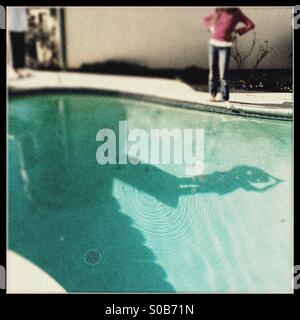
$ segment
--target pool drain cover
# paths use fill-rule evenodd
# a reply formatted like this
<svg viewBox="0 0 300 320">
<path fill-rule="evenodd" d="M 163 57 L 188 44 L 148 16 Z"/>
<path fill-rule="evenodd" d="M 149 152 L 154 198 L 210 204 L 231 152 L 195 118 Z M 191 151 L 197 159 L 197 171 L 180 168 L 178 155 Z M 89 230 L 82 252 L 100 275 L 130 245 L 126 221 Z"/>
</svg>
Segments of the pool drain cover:
<svg viewBox="0 0 300 320">
<path fill-rule="evenodd" d="M 90 250 L 86 252 L 84 256 L 84 260 L 87 264 L 92 265 L 97 265 L 101 260 L 101 255 L 99 251 L 95 250 Z"/>
</svg>

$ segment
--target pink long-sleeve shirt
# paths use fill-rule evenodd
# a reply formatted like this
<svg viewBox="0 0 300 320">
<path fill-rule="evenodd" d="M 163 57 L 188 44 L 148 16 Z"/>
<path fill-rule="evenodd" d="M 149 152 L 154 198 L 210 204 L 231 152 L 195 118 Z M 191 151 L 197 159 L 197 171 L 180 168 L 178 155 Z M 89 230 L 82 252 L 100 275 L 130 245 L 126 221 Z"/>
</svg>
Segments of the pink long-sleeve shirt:
<svg viewBox="0 0 300 320">
<path fill-rule="evenodd" d="M 247 32 L 255 28 L 254 24 L 249 18 L 244 15 L 240 9 L 237 10 L 230 12 L 220 10 L 219 12 L 214 11 L 204 18 L 203 23 L 206 29 L 210 28 L 208 27 L 214 26 L 214 30 L 210 38 L 217 40 L 222 41 L 232 42 L 232 34 L 234 30 L 241 36 Z M 235 29 L 236 25 L 240 22 L 244 23 L 244 27 L 242 27 L 236 30 Z"/>
</svg>

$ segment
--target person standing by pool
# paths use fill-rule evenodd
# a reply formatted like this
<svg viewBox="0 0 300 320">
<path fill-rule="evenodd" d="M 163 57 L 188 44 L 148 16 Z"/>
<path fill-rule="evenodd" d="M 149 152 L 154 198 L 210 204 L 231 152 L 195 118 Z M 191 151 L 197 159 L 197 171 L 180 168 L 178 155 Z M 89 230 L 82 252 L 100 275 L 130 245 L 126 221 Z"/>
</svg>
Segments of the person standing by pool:
<svg viewBox="0 0 300 320">
<path fill-rule="evenodd" d="M 10 37 L 12 53 L 12 65 L 14 70 L 18 77 L 22 78 L 31 74 L 25 70 L 25 52 L 26 54 L 25 37 L 26 32 L 28 29 L 28 25 L 26 7 L 12 7 L 8 9 L 8 29 L 10 33 Z"/>
<path fill-rule="evenodd" d="M 210 101 L 216 101 L 216 97 L 218 88 L 218 79 L 220 79 L 221 93 L 221 99 L 231 107 L 229 100 L 229 90 L 228 73 L 231 47 L 237 36 L 241 36 L 255 27 L 254 23 L 249 18 L 245 16 L 239 8 L 233 7 L 223 7 L 217 8 L 214 11 L 204 18 L 203 22 L 206 29 L 210 30 L 211 36 L 209 42 L 209 92 L 211 97 Z M 244 23 L 244 27 L 237 28 L 235 27 L 240 23 Z"/>
</svg>

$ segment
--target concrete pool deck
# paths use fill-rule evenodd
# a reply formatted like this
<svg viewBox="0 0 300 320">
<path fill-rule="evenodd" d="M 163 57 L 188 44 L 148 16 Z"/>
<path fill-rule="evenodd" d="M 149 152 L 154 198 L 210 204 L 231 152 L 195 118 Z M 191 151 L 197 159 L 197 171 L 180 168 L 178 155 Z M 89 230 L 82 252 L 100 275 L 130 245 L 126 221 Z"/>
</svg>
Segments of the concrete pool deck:
<svg viewBox="0 0 300 320">
<path fill-rule="evenodd" d="M 258 117 L 283 119 L 287 120 L 291 120 L 293 116 L 293 93 L 281 93 L 255 92 L 231 93 L 231 101 L 234 106 L 234 110 L 227 109 L 223 102 L 208 102 L 209 97 L 207 92 L 202 92 L 196 91 L 188 85 L 178 80 L 139 77 L 129 76 L 99 75 L 69 72 L 31 71 L 32 75 L 29 77 L 20 79 L 13 76 L 8 72 L 8 89 L 12 92 L 18 92 L 40 90 L 62 89 L 79 90 L 96 90 L 123 95 L 131 95 L 145 99 L 158 100 L 162 102 L 176 104 L 183 107 L 202 110 Z"/>
</svg>

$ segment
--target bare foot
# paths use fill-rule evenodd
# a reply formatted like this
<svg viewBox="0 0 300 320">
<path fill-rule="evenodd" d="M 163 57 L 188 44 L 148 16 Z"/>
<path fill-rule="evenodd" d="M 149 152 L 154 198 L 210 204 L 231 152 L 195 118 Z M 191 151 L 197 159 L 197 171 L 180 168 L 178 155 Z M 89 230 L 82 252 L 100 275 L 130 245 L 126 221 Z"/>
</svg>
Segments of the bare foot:
<svg viewBox="0 0 300 320">
<path fill-rule="evenodd" d="M 23 78 L 24 77 L 22 71 L 19 69 L 15 69 L 15 73 L 17 74 L 18 78 Z"/>
<path fill-rule="evenodd" d="M 216 96 L 211 96 L 209 100 L 211 102 L 216 102 L 217 100 Z"/>
<path fill-rule="evenodd" d="M 23 77 L 28 77 L 32 75 L 31 72 L 26 69 L 24 69 L 20 70 L 20 71 Z"/>
</svg>

